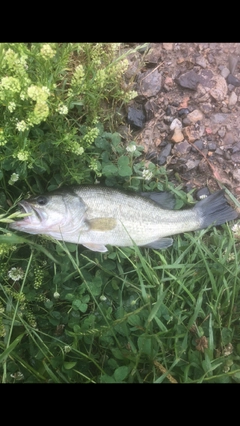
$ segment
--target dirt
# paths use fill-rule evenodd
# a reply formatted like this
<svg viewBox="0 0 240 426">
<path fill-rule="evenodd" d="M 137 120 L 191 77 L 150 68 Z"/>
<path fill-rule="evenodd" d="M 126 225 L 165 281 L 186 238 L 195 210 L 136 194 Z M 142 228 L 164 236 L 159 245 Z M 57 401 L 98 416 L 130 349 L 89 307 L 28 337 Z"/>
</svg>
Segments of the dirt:
<svg viewBox="0 0 240 426">
<path fill-rule="evenodd" d="M 138 96 L 131 102 L 126 111 L 126 124 L 118 130 L 124 134 L 124 128 L 130 128 L 135 141 L 143 146 L 146 163 L 150 160 L 166 168 L 169 173 L 169 180 L 183 183 L 187 191 L 193 188 L 199 189 L 206 187 L 211 191 L 218 190 L 223 183 L 238 199 L 240 195 L 240 119 L 240 63 L 240 43 L 151 43 L 142 51 L 133 53 L 129 60 L 129 68 L 126 74 L 126 82 L 134 81 L 134 89 L 138 92 Z M 136 44 L 126 45 L 126 49 L 138 46 Z M 134 113 L 137 119 L 134 124 Z"/>
</svg>

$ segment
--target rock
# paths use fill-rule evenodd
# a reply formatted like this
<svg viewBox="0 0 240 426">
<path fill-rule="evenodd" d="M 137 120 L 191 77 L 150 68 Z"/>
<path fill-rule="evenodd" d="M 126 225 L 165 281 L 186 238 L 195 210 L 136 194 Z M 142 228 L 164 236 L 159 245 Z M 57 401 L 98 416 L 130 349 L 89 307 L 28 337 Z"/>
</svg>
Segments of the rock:
<svg viewBox="0 0 240 426">
<path fill-rule="evenodd" d="M 191 146 L 187 141 L 183 141 L 174 146 L 173 151 L 177 156 L 181 156 L 190 152 L 191 148 Z"/>
<path fill-rule="evenodd" d="M 189 110 L 188 108 L 180 108 L 182 109 L 178 110 L 178 116 L 180 117 L 184 117 L 191 112 Z"/>
<path fill-rule="evenodd" d="M 195 61 L 196 65 L 198 65 L 202 67 L 202 68 L 206 68 L 207 64 L 206 60 L 203 56 L 199 55 L 200 56 L 197 56 Z"/>
<path fill-rule="evenodd" d="M 217 148 L 215 152 L 217 154 L 221 156 L 223 155 L 223 150 L 219 148 Z"/>
<path fill-rule="evenodd" d="M 233 154 L 231 154 L 233 155 L 229 158 L 236 163 L 240 163 L 240 153 L 239 151 Z"/>
<path fill-rule="evenodd" d="M 234 144 L 235 140 L 234 134 L 231 132 L 226 132 L 226 133 L 223 139 L 223 142 L 225 146 L 230 146 Z"/>
<path fill-rule="evenodd" d="M 133 107 L 129 107 L 128 109 L 128 113 L 127 120 L 128 118 L 128 123 L 136 128 L 140 129 L 144 127 L 145 121 L 145 117 L 144 113 L 140 110 Z"/>
<path fill-rule="evenodd" d="M 201 151 L 203 150 L 204 146 L 203 141 L 199 139 L 200 140 L 196 140 L 194 143 L 194 147 L 195 145 L 196 147 L 197 148 Z M 198 152 L 197 149 L 196 149 L 193 147 L 192 146 L 192 151 L 194 152 Z"/>
<path fill-rule="evenodd" d="M 171 130 L 173 130 L 177 128 L 180 129 L 182 129 L 182 124 L 180 120 L 176 118 L 171 122 L 170 129 Z"/>
<path fill-rule="evenodd" d="M 186 166 L 188 171 L 193 169 L 197 167 L 199 165 L 200 161 L 201 160 L 194 160 L 190 159 L 186 162 Z"/>
<path fill-rule="evenodd" d="M 168 143 L 161 151 L 160 155 L 157 158 L 157 163 L 160 165 L 162 165 L 166 163 L 167 159 L 167 158 L 170 154 L 172 148 L 172 144 L 170 143 Z"/>
<path fill-rule="evenodd" d="M 198 166 L 198 168 L 200 172 L 201 173 L 207 175 L 205 174 L 209 173 L 209 166 L 204 157 L 200 162 Z"/>
<path fill-rule="evenodd" d="M 157 112 L 159 108 L 157 104 L 151 99 L 145 103 L 144 107 L 147 119 L 147 120 L 151 120 L 155 115 Z"/>
<path fill-rule="evenodd" d="M 168 106 L 165 112 L 167 116 L 170 116 L 172 113 L 170 106 Z"/>
<path fill-rule="evenodd" d="M 228 59 L 229 65 L 229 69 L 231 74 L 234 75 L 238 61 L 239 60 L 237 56 L 233 55 L 230 55 Z"/>
<path fill-rule="evenodd" d="M 227 78 L 227 83 L 232 85 L 236 87 L 239 87 L 240 85 L 240 80 L 234 76 L 230 73 Z"/>
<path fill-rule="evenodd" d="M 213 108 L 212 104 L 210 103 L 202 103 L 200 106 L 202 112 L 206 115 L 210 114 L 212 112 Z"/>
<path fill-rule="evenodd" d="M 165 85 L 168 87 L 172 87 L 174 84 L 173 79 L 171 77 L 167 76 L 165 79 Z"/>
<path fill-rule="evenodd" d="M 240 142 L 238 142 L 234 144 L 232 148 L 232 153 L 234 153 L 240 151 Z"/>
<path fill-rule="evenodd" d="M 185 127 L 188 126 L 192 125 L 191 124 L 190 120 L 186 117 L 184 118 L 183 118 L 182 122 Z"/>
<path fill-rule="evenodd" d="M 163 43 L 162 45 L 164 50 L 170 51 L 173 50 L 173 43 Z"/>
<path fill-rule="evenodd" d="M 215 63 L 215 59 L 213 55 L 211 53 L 207 55 L 209 56 L 206 58 L 208 58 L 208 62 L 211 64 L 214 64 Z"/>
<path fill-rule="evenodd" d="M 203 115 L 201 111 L 196 109 L 197 110 L 195 110 L 188 114 L 187 119 L 188 117 L 188 121 L 189 119 L 191 123 L 196 123 L 197 121 L 201 121 L 203 119 Z"/>
<path fill-rule="evenodd" d="M 197 200 L 200 200 L 208 196 L 209 194 L 210 196 L 210 193 L 207 187 L 204 187 L 197 191 L 196 196 Z"/>
<path fill-rule="evenodd" d="M 218 133 L 218 135 L 222 138 L 225 136 L 226 132 L 226 128 L 223 126 L 221 126 L 217 133 Z"/>
<path fill-rule="evenodd" d="M 214 114 L 212 116 L 212 121 L 217 124 L 223 123 L 223 122 L 227 121 L 228 117 L 228 114 L 218 113 Z"/>
<path fill-rule="evenodd" d="M 232 91 L 229 97 L 228 102 L 228 106 L 230 107 L 234 106 L 237 102 L 238 98 L 235 92 L 233 91 Z"/>
<path fill-rule="evenodd" d="M 151 97 L 157 95 L 161 89 L 162 83 L 162 74 L 158 72 L 157 68 L 155 71 L 148 71 L 141 74 L 138 79 L 138 93 L 141 94 L 146 97 Z"/>
<path fill-rule="evenodd" d="M 200 133 L 200 131 L 194 129 L 192 125 L 192 127 L 188 126 L 188 127 L 183 128 L 183 133 L 187 140 L 192 143 L 197 140 L 200 139 L 200 134 L 202 133 L 202 129 Z"/>
<path fill-rule="evenodd" d="M 215 151 L 217 148 L 217 146 L 215 142 L 208 142 L 208 149 L 211 151 Z"/>
<path fill-rule="evenodd" d="M 200 80 L 198 75 L 195 71 L 191 70 L 183 74 L 178 78 L 177 77 L 176 81 L 181 87 L 193 90 L 197 90 L 197 87 Z"/>
<path fill-rule="evenodd" d="M 225 79 L 220 75 L 216 75 L 213 79 L 215 82 L 215 87 L 214 87 L 210 90 L 210 94 L 215 100 L 219 102 L 223 101 L 227 94 L 227 84 Z"/>
<path fill-rule="evenodd" d="M 180 128 L 176 127 L 174 130 L 174 132 L 171 138 L 171 139 L 173 142 L 178 143 L 184 140 L 184 137 L 182 132 Z"/>
<path fill-rule="evenodd" d="M 230 73 L 230 71 L 227 67 L 223 67 L 223 70 L 222 68 L 221 73 L 222 77 L 226 79 Z"/>
<path fill-rule="evenodd" d="M 145 61 L 148 66 L 152 66 L 153 67 L 157 66 L 161 59 L 162 47 L 163 46 L 159 43 L 157 43 L 152 45 L 145 57 Z"/>
</svg>

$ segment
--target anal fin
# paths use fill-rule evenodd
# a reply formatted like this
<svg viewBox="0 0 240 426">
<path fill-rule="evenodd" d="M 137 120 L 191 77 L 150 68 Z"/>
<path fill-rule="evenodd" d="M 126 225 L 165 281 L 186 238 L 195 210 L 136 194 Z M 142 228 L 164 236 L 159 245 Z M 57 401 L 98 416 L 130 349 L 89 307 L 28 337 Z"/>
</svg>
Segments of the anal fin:
<svg viewBox="0 0 240 426">
<path fill-rule="evenodd" d="M 101 252 L 106 252 L 109 250 L 102 244 L 87 243 L 83 243 L 85 244 L 81 244 L 85 247 L 92 251 Z"/>
<path fill-rule="evenodd" d="M 173 243 L 173 239 L 171 238 L 161 238 L 161 239 L 154 241 L 144 246 L 154 249 L 164 249 L 172 245 Z"/>
</svg>

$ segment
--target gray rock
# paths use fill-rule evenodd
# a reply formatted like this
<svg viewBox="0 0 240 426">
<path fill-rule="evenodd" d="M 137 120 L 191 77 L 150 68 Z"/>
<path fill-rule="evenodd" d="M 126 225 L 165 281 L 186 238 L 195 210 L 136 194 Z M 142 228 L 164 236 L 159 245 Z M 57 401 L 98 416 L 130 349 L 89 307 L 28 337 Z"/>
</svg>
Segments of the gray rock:
<svg viewBox="0 0 240 426">
<path fill-rule="evenodd" d="M 202 68 L 206 68 L 207 64 L 206 60 L 203 56 L 199 55 L 200 56 L 197 56 L 195 61 L 196 65 L 198 65 L 202 67 Z"/>
<path fill-rule="evenodd" d="M 239 87 L 240 85 L 240 80 L 234 76 L 230 73 L 227 78 L 227 83 L 232 85 L 236 87 Z"/>
<path fill-rule="evenodd" d="M 170 143 L 168 143 L 161 151 L 160 155 L 157 158 L 157 163 L 160 165 L 162 165 L 166 163 L 167 158 L 170 154 L 172 148 L 172 144 Z"/>
<path fill-rule="evenodd" d="M 230 55 L 229 58 L 229 69 L 231 74 L 234 75 L 239 58 L 238 57 L 234 55 Z"/>
<path fill-rule="evenodd" d="M 211 151 L 215 151 L 217 148 L 217 146 L 215 142 L 208 142 L 208 149 Z"/>
<path fill-rule="evenodd" d="M 219 124 L 225 122 L 228 118 L 228 114 L 220 113 L 215 113 L 217 114 L 213 114 L 212 117 L 212 121 L 217 124 Z"/>
<path fill-rule="evenodd" d="M 199 105 L 202 112 L 206 115 L 210 114 L 212 112 L 213 108 L 212 104 L 210 103 L 203 103 Z"/>
<path fill-rule="evenodd" d="M 179 143 L 174 146 L 173 150 L 176 155 L 181 156 L 181 155 L 189 153 L 191 149 L 191 145 L 186 141 L 184 141 Z"/>
<path fill-rule="evenodd" d="M 240 152 L 239 151 L 233 154 L 232 155 L 230 158 L 236 163 L 240 163 Z"/>
<path fill-rule="evenodd" d="M 196 123 L 197 121 L 201 121 L 203 119 L 203 115 L 201 111 L 197 109 L 188 114 L 187 119 L 188 117 L 188 121 L 189 119 L 191 123 Z"/>
<path fill-rule="evenodd" d="M 203 141 L 199 139 L 200 140 L 196 140 L 194 143 L 194 146 L 197 146 L 195 147 L 202 151 L 204 147 Z M 192 149 L 193 152 L 198 152 L 197 149 L 196 150 L 193 146 Z"/>
<path fill-rule="evenodd" d="M 236 153 L 236 152 L 240 151 L 240 142 L 238 142 L 234 144 L 232 148 L 232 153 Z"/>
<path fill-rule="evenodd" d="M 217 133 L 218 133 L 218 135 L 222 138 L 225 136 L 226 132 L 226 128 L 223 126 L 221 126 Z"/>
<path fill-rule="evenodd" d="M 221 156 L 223 155 L 224 151 L 222 149 L 218 148 L 217 148 L 215 152 L 217 154 Z"/>
<path fill-rule="evenodd" d="M 235 92 L 233 91 L 232 91 L 229 97 L 228 101 L 228 105 L 229 107 L 234 106 L 237 102 L 238 98 Z"/>
<path fill-rule="evenodd" d="M 141 74 L 138 79 L 138 93 L 141 94 L 146 97 L 151 97 L 157 95 L 161 89 L 162 85 L 162 74 L 158 72 L 157 68 L 155 71 L 148 71 Z"/>
<path fill-rule="evenodd" d="M 222 77 L 224 77 L 226 79 L 230 73 L 230 71 L 227 67 L 223 67 L 223 70 L 222 68 L 221 73 Z"/>
<path fill-rule="evenodd" d="M 133 107 L 129 107 L 128 110 L 128 123 L 133 126 L 140 129 L 144 127 L 145 121 L 145 116 L 142 111 L 137 109 Z"/>
<path fill-rule="evenodd" d="M 198 83 L 200 82 L 198 74 L 194 71 L 192 70 L 182 74 L 178 79 L 177 77 L 176 81 L 181 87 L 193 90 L 197 90 Z"/>
<path fill-rule="evenodd" d="M 170 130 L 174 130 L 176 128 L 182 129 L 182 124 L 180 120 L 176 118 L 171 122 L 170 129 Z"/>
<path fill-rule="evenodd" d="M 195 160 L 189 159 L 186 163 L 187 170 L 191 170 L 195 168 L 199 165 L 200 161 L 201 160 Z"/>
</svg>

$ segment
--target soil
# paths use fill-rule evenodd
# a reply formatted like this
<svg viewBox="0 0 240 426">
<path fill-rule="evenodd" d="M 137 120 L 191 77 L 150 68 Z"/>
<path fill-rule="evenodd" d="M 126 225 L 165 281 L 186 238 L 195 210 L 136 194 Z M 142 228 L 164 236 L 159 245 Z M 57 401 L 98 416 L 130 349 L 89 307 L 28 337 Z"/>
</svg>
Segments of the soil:
<svg viewBox="0 0 240 426">
<path fill-rule="evenodd" d="M 129 68 L 126 74 L 126 82 L 134 81 L 133 88 L 139 95 L 131 102 L 126 110 L 125 124 L 120 126 L 119 131 L 125 137 L 130 128 L 133 137 L 136 142 L 144 147 L 145 162 L 151 161 L 165 167 L 169 173 L 169 180 L 177 183 L 182 182 L 187 192 L 193 188 L 214 191 L 224 186 L 229 189 L 237 199 L 240 195 L 240 61 L 240 43 L 149 43 L 146 47 L 132 54 L 129 59 Z M 126 50 L 138 46 L 135 42 L 125 46 Z"/>
</svg>

